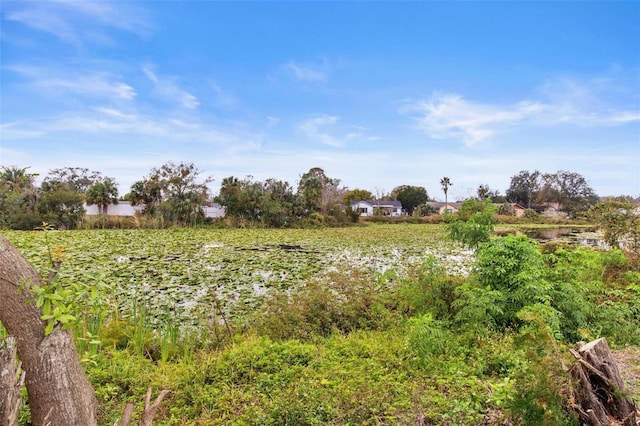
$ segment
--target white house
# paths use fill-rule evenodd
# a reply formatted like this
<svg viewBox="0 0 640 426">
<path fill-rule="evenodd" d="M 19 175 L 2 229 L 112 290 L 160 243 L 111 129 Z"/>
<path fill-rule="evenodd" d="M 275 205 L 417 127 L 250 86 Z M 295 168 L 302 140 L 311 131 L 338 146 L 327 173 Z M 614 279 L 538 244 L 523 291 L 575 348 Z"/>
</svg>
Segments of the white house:
<svg viewBox="0 0 640 426">
<path fill-rule="evenodd" d="M 144 205 L 134 206 L 130 205 L 130 203 L 122 201 L 118 201 L 117 203 L 108 205 L 107 212 L 107 216 L 134 216 L 138 214 L 141 214 L 144 209 Z M 225 208 L 214 202 L 212 206 L 202 206 L 206 218 L 221 218 L 225 217 Z M 85 205 L 86 215 L 99 215 L 99 210 L 97 205 Z"/>
<path fill-rule="evenodd" d="M 211 206 L 204 206 L 202 207 L 204 211 L 205 217 L 210 218 L 221 218 L 225 217 L 226 213 L 226 212 L 225 208 L 217 203 L 213 203 L 213 205 Z"/>
<path fill-rule="evenodd" d="M 441 215 L 447 213 L 457 213 L 463 204 L 459 202 L 440 202 L 430 201 L 426 203 L 426 204 L 435 210 L 437 214 Z"/>
<path fill-rule="evenodd" d="M 386 216 L 400 216 L 403 214 L 402 203 L 396 200 L 360 200 L 356 201 L 352 201 L 350 205 L 352 209 L 360 214 L 360 216 L 373 216 L 374 214 L 378 214 Z"/>
<path fill-rule="evenodd" d="M 145 206 L 132 206 L 129 202 L 119 201 L 114 204 L 109 204 L 107 207 L 107 216 L 134 216 L 141 213 Z M 87 215 L 98 215 L 100 214 L 98 205 L 86 205 L 85 203 L 84 207 Z"/>
</svg>

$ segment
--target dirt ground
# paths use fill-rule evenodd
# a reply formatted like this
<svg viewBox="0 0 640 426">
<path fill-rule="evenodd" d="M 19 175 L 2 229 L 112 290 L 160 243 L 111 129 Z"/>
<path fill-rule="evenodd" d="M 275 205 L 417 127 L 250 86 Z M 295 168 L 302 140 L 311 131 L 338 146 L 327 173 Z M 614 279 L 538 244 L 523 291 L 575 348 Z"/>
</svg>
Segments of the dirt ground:
<svg viewBox="0 0 640 426">
<path fill-rule="evenodd" d="M 640 347 L 629 347 L 629 348 L 613 350 L 612 354 L 617 363 L 620 374 L 626 386 L 625 391 L 627 391 L 635 402 L 636 408 L 640 410 Z"/>
</svg>

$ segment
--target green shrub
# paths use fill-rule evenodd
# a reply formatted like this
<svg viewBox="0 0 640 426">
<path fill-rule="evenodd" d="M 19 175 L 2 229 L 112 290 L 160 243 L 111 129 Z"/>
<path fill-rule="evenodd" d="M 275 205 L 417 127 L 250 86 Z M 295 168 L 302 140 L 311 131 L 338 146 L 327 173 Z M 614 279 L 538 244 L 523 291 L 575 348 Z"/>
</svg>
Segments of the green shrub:
<svg viewBox="0 0 640 426">
<path fill-rule="evenodd" d="M 314 336 L 328 336 L 334 332 L 346 333 L 362 329 L 379 329 L 387 327 L 394 322 L 394 315 L 386 306 L 385 290 L 363 272 L 353 271 L 349 274 L 332 273 L 325 279 L 311 280 L 303 286 L 293 290 L 289 293 L 277 292 L 269 296 L 262 309 L 255 317 L 255 323 L 258 331 L 274 338 L 293 338 L 308 339 Z"/>
<path fill-rule="evenodd" d="M 451 220 L 447 226 L 448 237 L 454 241 L 457 241 L 470 248 L 476 248 L 482 243 L 487 242 L 493 232 L 495 221 L 494 212 L 496 208 L 487 201 L 483 202 L 471 199 L 463 202 L 460 211 L 450 216 Z"/>
<path fill-rule="evenodd" d="M 451 334 L 444 322 L 435 320 L 431 314 L 427 313 L 420 316 L 410 318 L 408 322 L 407 333 L 406 331 L 409 348 L 422 359 L 440 356 L 446 352 L 451 341 Z"/>
<path fill-rule="evenodd" d="M 535 312 L 544 318 L 556 337 L 572 340 L 577 339 L 579 330 L 585 321 L 585 314 L 590 309 L 579 288 L 572 285 L 572 283 L 547 272 L 545 260 L 536 242 L 524 236 L 509 236 L 495 238 L 480 246 L 477 252 L 477 258 L 472 277 L 459 288 L 459 299 L 453 305 L 460 310 L 456 317 L 457 324 L 467 324 L 477 328 L 487 326 L 500 330 L 520 328 L 525 322 L 529 312 Z"/>
<path fill-rule="evenodd" d="M 398 296 L 399 309 L 406 315 L 411 316 L 417 314 L 431 313 L 436 320 L 451 320 L 457 312 L 453 304 L 457 298 L 456 290 L 464 281 L 463 277 L 447 275 L 446 270 L 433 255 L 426 259 L 405 278 L 400 281 Z"/>
</svg>

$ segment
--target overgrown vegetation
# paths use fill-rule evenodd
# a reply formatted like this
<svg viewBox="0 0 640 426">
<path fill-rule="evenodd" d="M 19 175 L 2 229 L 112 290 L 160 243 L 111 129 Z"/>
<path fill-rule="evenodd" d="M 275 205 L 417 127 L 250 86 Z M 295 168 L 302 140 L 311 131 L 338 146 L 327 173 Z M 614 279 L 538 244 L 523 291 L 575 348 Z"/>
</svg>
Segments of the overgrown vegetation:
<svg viewBox="0 0 640 426">
<path fill-rule="evenodd" d="M 578 424 L 567 407 L 569 388 L 565 371 L 567 348 L 578 340 L 606 336 L 612 346 L 640 345 L 640 260 L 618 249 L 603 251 L 573 246 L 543 246 L 523 236 L 479 237 L 475 253 L 445 239 L 446 226 L 403 224 L 315 230 L 106 230 L 94 231 L 6 232 L 7 237 L 47 276 L 52 258 L 63 261 L 49 293 L 69 296 L 72 321 L 68 321 L 100 403 L 100 424 L 111 425 L 119 418 L 126 401 L 141 401 L 148 386 L 170 390 L 155 425 L 405 424 Z M 485 212 L 479 208 L 464 223 L 474 229 L 473 215 Z"/>
<path fill-rule="evenodd" d="M 251 175 L 241 179 L 231 175 L 222 180 L 219 193 L 214 197 L 210 190 L 211 177 L 201 177 L 201 171 L 192 163 L 175 163 L 171 161 L 150 170 L 149 174 L 131 185 L 129 192 L 119 197 L 116 180 L 85 168 L 69 167 L 51 170 L 39 186 L 35 185 L 38 174 L 28 172 L 29 167 L 0 166 L 0 229 L 32 230 L 44 221 L 61 229 L 159 228 L 210 226 L 248 228 L 310 228 L 344 226 L 365 221 L 380 223 L 436 223 L 449 220 L 448 215 L 438 216 L 434 207 L 426 203 L 430 198 L 424 186 L 399 185 L 389 193 L 380 193 L 375 196 L 369 191 L 341 186 L 341 179 L 327 176 L 322 168 L 314 167 L 301 175 L 296 187 L 288 182 L 273 178 L 256 182 Z M 523 171 L 512 177 L 506 197 L 484 184 L 479 185 L 476 196 L 465 201 L 483 204 L 486 200 L 496 203 L 500 223 L 543 223 L 547 221 L 564 222 L 584 217 L 587 210 L 599 201 L 581 174 L 565 171 L 543 174 Z M 404 215 L 395 217 L 385 216 L 380 210 L 372 217 L 360 217 L 358 212 L 352 210 L 350 203 L 357 200 L 401 201 Z M 112 204 L 126 201 L 137 208 L 135 217 L 115 217 L 109 214 Z M 214 201 L 226 211 L 224 219 L 212 219 L 205 214 L 205 206 L 213 206 Z M 446 176 L 440 180 L 446 202 L 452 181 Z M 98 217 L 86 216 L 85 205 L 97 206 Z M 516 217 L 513 202 L 528 208 L 522 217 Z M 540 214 L 550 207 L 554 208 L 547 218 Z M 623 197 L 626 202 L 638 202 L 628 197 Z"/>
</svg>

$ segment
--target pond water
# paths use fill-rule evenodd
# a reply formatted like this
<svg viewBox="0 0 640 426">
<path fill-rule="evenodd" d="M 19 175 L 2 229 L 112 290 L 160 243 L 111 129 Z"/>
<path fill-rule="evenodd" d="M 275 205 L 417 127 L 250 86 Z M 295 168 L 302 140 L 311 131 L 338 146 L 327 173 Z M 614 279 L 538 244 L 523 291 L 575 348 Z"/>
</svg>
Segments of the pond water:
<svg viewBox="0 0 640 426">
<path fill-rule="evenodd" d="M 595 228 L 557 227 L 550 228 L 526 228 L 502 231 L 497 232 L 498 235 L 505 235 L 510 234 L 521 235 L 525 235 L 540 242 L 567 242 L 565 243 L 584 245 L 599 248 L 609 248 L 603 238 L 603 234 Z"/>
</svg>

